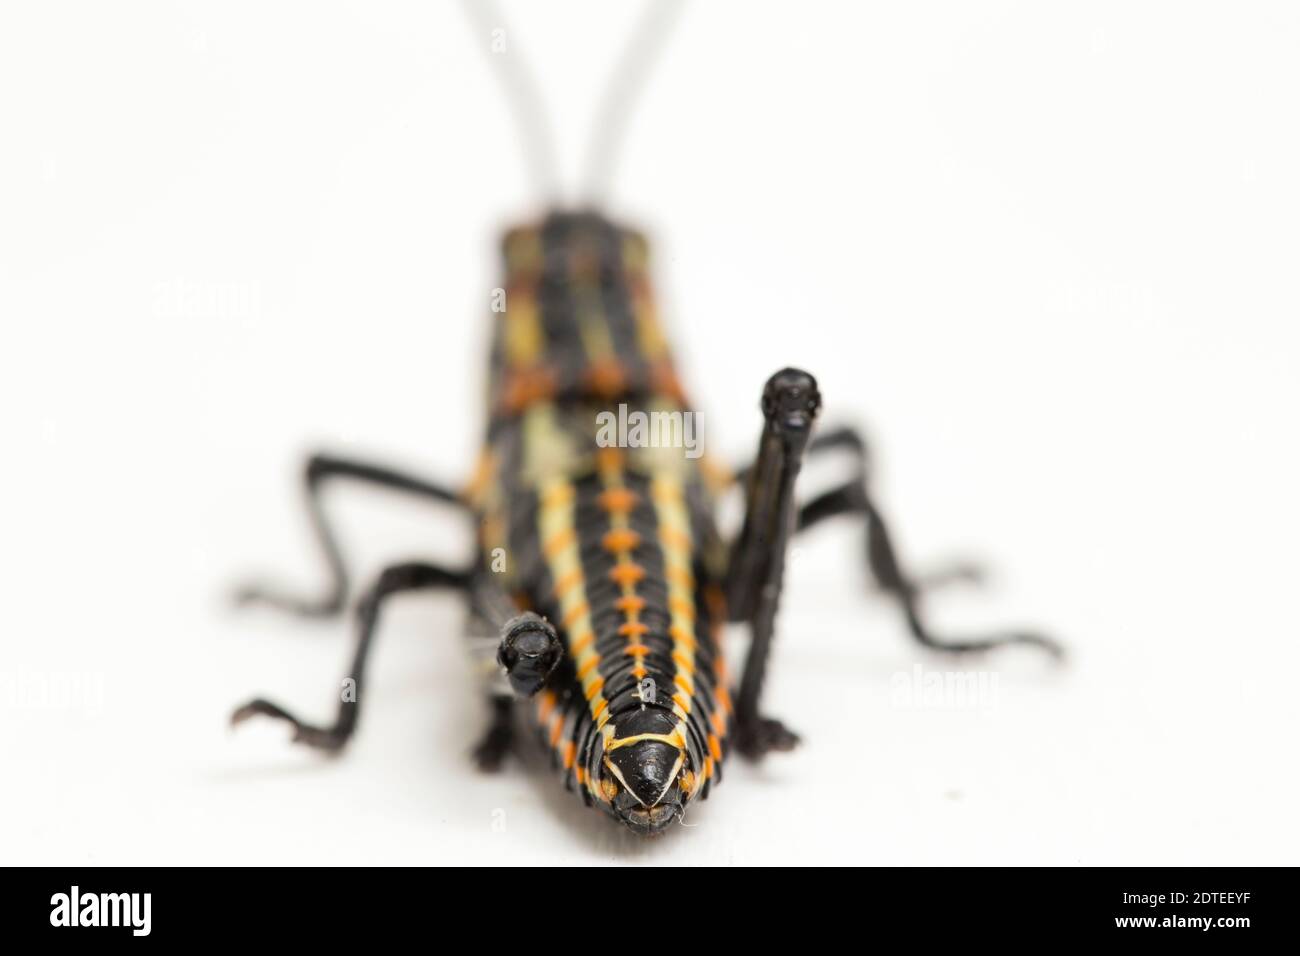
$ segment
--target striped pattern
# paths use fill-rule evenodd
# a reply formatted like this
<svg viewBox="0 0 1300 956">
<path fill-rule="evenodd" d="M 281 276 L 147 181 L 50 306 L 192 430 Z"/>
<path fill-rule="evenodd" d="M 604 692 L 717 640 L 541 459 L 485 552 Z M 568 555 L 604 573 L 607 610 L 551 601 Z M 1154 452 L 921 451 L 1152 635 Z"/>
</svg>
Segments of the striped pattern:
<svg viewBox="0 0 1300 956">
<path fill-rule="evenodd" d="M 466 495 L 481 515 L 480 543 L 486 563 L 498 547 L 509 555 L 501 582 L 519 606 L 545 615 L 557 628 L 568 652 L 549 684 L 527 708 L 568 787 L 608 810 L 626 788 L 609 757 L 651 739 L 679 750 L 673 781 L 687 800 L 705 796 L 720 773 L 731 709 L 719 639 L 722 619 L 719 556 L 704 543 L 715 540 L 711 494 L 720 485 L 678 449 L 653 455 L 596 446 L 596 415 L 625 401 L 630 407 L 687 410 L 646 279 L 645 240 L 592 215 L 554 215 L 535 226 L 514 230 L 505 237 L 507 308 L 496 320 L 489 387 L 493 410 L 485 453 Z"/>
</svg>

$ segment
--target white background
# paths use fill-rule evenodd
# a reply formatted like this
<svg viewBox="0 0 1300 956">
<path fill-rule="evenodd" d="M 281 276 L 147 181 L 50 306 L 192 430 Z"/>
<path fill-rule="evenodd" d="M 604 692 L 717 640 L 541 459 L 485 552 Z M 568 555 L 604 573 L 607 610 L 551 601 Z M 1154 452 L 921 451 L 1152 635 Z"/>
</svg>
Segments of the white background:
<svg viewBox="0 0 1300 956">
<path fill-rule="evenodd" d="M 459 642 L 464 613 L 453 598 L 403 597 L 383 621 L 360 733 L 336 762 L 290 746 L 280 725 L 224 726 L 230 707 L 257 692 L 324 720 L 350 653 L 350 627 L 226 609 L 228 588 L 258 570 L 306 588 L 321 581 L 296 490 L 303 452 L 325 446 L 464 480 L 476 453 L 496 230 L 538 211 L 482 37 L 448 2 L 6 3 L 0 13 L 0 403 L 3 413 L 0 861 L 15 863 L 811 863 L 1296 864 L 1297 434 L 1300 10 L 1290 3 L 697 3 L 687 10 L 633 120 L 610 208 L 655 236 L 659 293 L 713 451 L 738 462 L 756 445 L 758 390 L 774 368 L 799 363 L 819 376 L 829 420 L 867 426 L 877 447 L 879 489 L 911 564 L 976 555 L 996 572 L 987 590 L 947 592 L 930 607 L 947 632 L 1033 622 L 1061 636 L 1074 654 L 1060 673 L 1024 652 L 981 661 L 997 689 L 977 701 L 904 699 L 917 673 L 965 667 L 912 646 L 894 609 L 865 588 L 852 521 L 810 534 L 792 563 L 766 705 L 804 735 L 805 747 L 757 767 L 729 762 L 725 783 L 666 838 L 643 844 L 518 763 L 496 778 L 475 775 L 464 754 L 484 719 Z M 572 177 L 602 88 L 638 9 L 597 1 L 507 5 L 507 43 L 533 62 Z M 365 578 L 391 558 L 462 559 L 471 547 L 462 519 L 340 485 L 329 501 Z"/>
</svg>

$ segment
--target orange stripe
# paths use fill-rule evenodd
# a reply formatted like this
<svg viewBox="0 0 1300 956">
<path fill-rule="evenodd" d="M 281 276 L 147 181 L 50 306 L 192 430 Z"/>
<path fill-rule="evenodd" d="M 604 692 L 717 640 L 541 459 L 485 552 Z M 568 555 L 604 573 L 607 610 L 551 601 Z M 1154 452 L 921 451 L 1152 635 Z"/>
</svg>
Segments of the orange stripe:
<svg viewBox="0 0 1300 956">
<path fill-rule="evenodd" d="M 586 700 L 590 701 L 600 692 L 604 685 L 604 679 L 598 676 L 587 689 L 584 693 Z"/>
<path fill-rule="evenodd" d="M 620 635 L 630 637 L 639 637 L 647 633 L 649 630 L 648 626 L 641 623 L 629 621 L 620 626 L 618 632 Z"/>
<path fill-rule="evenodd" d="M 625 514 L 631 511 L 639 501 L 639 497 L 636 492 L 625 488 L 611 488 L 601 493 L 597 500 L 599 506 L 608 512 L 616 514 Z"/>
<path fill-rule="evenodd" d="M 637 532 L 629 529 L 614 529 L 605 534 L 602 541 L 602 545 L 607 551 L 616 552 L 623 552 L 632 550 L 640 543 L 641 537 Z"/>
<path fill-rule="evenodd" d="M 644 599 L 634 594 L 622 596 L 615 601 L 615 608 L 626 613 L 633 613 L 641 611 L 645 606 L 646 603 Z"/>
<path fill-rule="evenodd" d="M 609 577 L 616 583 L 623 585 L 632 585 L 642 580 L 646 574 L 645 570 L 640 565 L 633 563 L 622 563 L 610 570 Z"/>
<path fill-rule="evenodd" d="M 518 412 L 537 401 L 551 397 L 555 390 L 555 377 L 549 369 L 537 368 L 513 372 L 506 378 L 499 402 L 502 408 L 508 412 Z"/>
<path fill-rule="evenodd" d="M 709 734 L 708 743 L 711 755 L 716 760 L 722 760 L 722 752 L 719 737 L 715 734 Z"/>
<path fill-rule="evenodd" d="M 608 398 L 612 398 L 618 395 L 623 391 L 627 377 L 624 368 L 616 359 L 602 359 L 592 364 L 585 373 L 585 378 L 588 385 L 598 395 Z"/>
</svg>

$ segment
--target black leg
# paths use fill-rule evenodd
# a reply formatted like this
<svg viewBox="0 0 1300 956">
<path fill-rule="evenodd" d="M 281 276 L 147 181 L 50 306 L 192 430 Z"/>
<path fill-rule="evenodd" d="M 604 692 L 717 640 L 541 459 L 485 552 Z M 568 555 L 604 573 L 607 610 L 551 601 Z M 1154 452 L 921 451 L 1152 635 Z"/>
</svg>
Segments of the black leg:
<svg viewBox="0 0 1300 956">
<path fill-rule="evenodd" d="M 505 758 L 512 748 L 514 735 L 513 724 L 513 711 L 514 701 L 511 697 L 500 695 L 489 698 L 491 716 L 488 728 L 474 749 L 472 755 L 480 771 L 489 773 L 498 771 Z"/>
<path fill-rule="evenodd" d="M 823 494 L 803 506 L 798 513 L 797 528 L 801 531 L 837 515 L 859 515 L 865 518 L 867 537 L 867 563 L 877 584 L 898 602 L 914 638 L 925 646 L 945 651 L 964 652 L 981 651 L 1008 644 L 1026 644 L 1040 647 L 1059 659 L 1063 654 L 1063 648 L 1051 639 L 1031 632 L 1009 632 L 976 638 L 946 639 L 934 635 L 924 623 L 919 606 L 923 589 L 934 582 L 907 575 L 900 564 L 885 522 L 869 491 L 868 457 L 866 445 L 860 435 L 850 429 L 842 429 L 821 435 L 810 447 L 810 451 L 834 447 L 846 449 L 854 455 L 859 473 L 846 484 Z M 971 577 L 972 571 L 968 568 L 959 568 L 949 575 Z"/>
<path fill-rule="evenodd" d="M 814 378 L 805 372 L 787 368 L 775 374 L 765 385 L 762 402 L 765 423 L 755 464 L 748 474 L 746 514 L 741 532 L 732 549 L 726 591 L 732 619 L 749 621 L 752 636 L 736 701 L 735 739 L 738 750 L 755 759 L 772 750 L 789 750 L 799 739 L 778 720 L 760 716 L 759 703 L 773 636 L 774 621 L 783 582 L 785 551 L 795 526 L 794 485 L 821 401 Z"/>
<path fill-rule="evenodd" d="M 470 577 L 469 573 L 449 570 L 423 563 L 412 562 L 391 566 L 383 571 L 375 584 L 359 603 L 357 609 L 357 644 L 349 675 L 350 683 L 341 687 L 339 709 L 334 723 L 326 728 L 304 723 L 278 705 L 263 699 L 256 699 L 240 707 L 231 715 L 232 726 L 258 714 L 288 721 L 295 729 L 294 740 L 316 748 L 334 752 L 340 750 L 349 739 L 356 727 L 360 697 L 363 691 L 365 665 L 382 604 L 391 595 L 412 590 L 438 588 L 465 590 L 469 587 Z"/>
<path fill-rule="evenodd" d="M 242 587 L 235 596 L 239 604 L 264 603 L 305 616 L 323 617 L 336 615 L 343 610 L 348 596 L 349 582 L 347 569 L 336 538 L 331 529 L 321 502 L 321 489 L 327 479 L 339 477 L 349 478 L 435 500 L 465 506 L 455 491 L 403 473 L 372 465 L 318 454 L 309 457 L 304 473 L 305 499 L 313 530 L 327 564 L 330 580 L 326 593 L 318 598 L 296 597 L 271 588 L 255 585 Z"/>
</svg>

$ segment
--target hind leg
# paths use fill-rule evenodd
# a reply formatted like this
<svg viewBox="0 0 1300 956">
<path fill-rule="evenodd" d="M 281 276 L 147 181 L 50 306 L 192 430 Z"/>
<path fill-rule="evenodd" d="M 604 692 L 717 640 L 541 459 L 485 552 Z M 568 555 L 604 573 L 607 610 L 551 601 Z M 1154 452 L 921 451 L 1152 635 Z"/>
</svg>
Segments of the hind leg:
<svg viewBox="0 0 1300 956">
<path fill-rule="evenodd" d="M 260 715 L 285 721 L 294 728 L 294 741 L 334 753 L 341 750 L 355 731 L 364 684 L 364 673 L 382 605 L 395 594 L 422 589 L 446 588 L 464 591 L 471 580 L 467 573 L 445 569 L 425 563 L 412 562 L 390 566 L 383 571 L 374 585 L 357 606 L 357 643 L 349 673 L 345 678 L 334 723 L 324 726 L 303 722 L 279 705 L 261 698 L 255 699 L 237 709 L 230 719 L 234 726 L 253 716 Z"/>
<path fill-rule="evenodd" d="M 866 527 L 866 556 L 869 569 L 878 586 L 894 599 L 903 614 L 912 637 L 922 645 L 944 651 L 959 652 L 983 651 L 1009 644 L 1022 644 L 1040 647 L 1056 658 L 1063 656 L 1063 648 L 1056 642 L 1042 635 L 1026 631 L 1012 631 L 970 638 L 947 638 L 936 635 L 928 626 L 921 611 L 921 594 L 934 580 L 907 574 L 900 562 L 885 520 L 870 491 L 867 447 L 861 436 L 848 428 L 820 435 L 814 446 L 819 449 L 837 447 L 852 452 L 858 471 L 853 479 L 805 504 L 798 512 L 797 529 L 801 531 L 838 515 L 853 515 L 863 517 Z M 959 567 L 957 575 L 969 579 L 971 570 Z"/>
<path fill-rule="evenodd" d="M 303 475 L 305 502 L 313 531 L 324 559 L 330 580 L 323 595 L 314 597 L 292 595 L 275 588 L 257 584 L 246 585 L 236 592 L 236 601 L 240 604 L 264 603 L 302 616 L 327 617 L 340 613 L 345 606 L 349 589 L 349 576 L 338 542 L 322 505 L 321 494 L 324 484 L 331 479 L 348 478 L 380 487 L 404 492 L 427 499 L 467 507 L 454 490 L 401 472 L 357 461 L 316 454 L 308 458 Z"/>
</svg>

